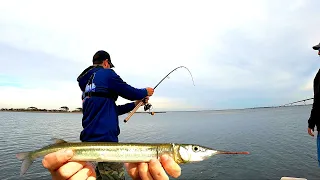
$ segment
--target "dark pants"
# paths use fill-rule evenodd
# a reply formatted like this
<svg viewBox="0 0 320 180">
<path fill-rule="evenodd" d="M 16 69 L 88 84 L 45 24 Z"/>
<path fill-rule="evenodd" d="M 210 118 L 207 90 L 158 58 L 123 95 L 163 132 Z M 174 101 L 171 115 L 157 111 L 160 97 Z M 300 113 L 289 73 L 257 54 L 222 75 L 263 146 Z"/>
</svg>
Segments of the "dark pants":
<svg viewBox="0 0 320 180">
<path fill-rule="evenodd" d="M 109 162 L 99 162 L 96 167 L 95 172 L 96 170 L 96 179 L 99 180 L 124 180 L 125 178 L 125 172 L 124 165 L 123 163 Z"/>
</svg>

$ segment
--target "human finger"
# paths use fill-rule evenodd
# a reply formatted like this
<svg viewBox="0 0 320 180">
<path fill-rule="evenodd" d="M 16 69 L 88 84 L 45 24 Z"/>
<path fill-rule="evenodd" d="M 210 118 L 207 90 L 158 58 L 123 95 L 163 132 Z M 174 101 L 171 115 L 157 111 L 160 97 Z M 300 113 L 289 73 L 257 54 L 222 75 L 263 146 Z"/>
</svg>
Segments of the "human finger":
<svg viewBox="0 0 320 180">
<path fill-rule="evenodd" d="M 138 164 L 139 163 L 124 163 L 124 165 L 128 174 L 131 178 L 135 180 L 138 179 L 139 179 Z"/>
<path fill-rule="evenodd" d="M 150 173 L 153 178 L 153 179 L 158 180 L 168 180 L 169 178 L 161 164 L 158 159 L 152 159 L 149 163 L 149 169 Z"/>
<path fill-rule="evenodd" d="M 314 135 L 312 132 L 311 128 L 308 128 L 308 134 L 313 137 Z"/>
<path fill-rule="evenodd" d="M 175 178 L 178 178 L 181 174 L 181 168 L 173 159 L 173 158 L 165 154 L 160 157 L 160 161 L 163 167 L 167 173 L 169 175 Z"/>
<path fill-rule="evenodd" d="M 68 161 L 73 155 L 73 151 L 69 149 L 63 149 L 49 154 L 48 154 L 43 158 L 42 163 L 43 167 L 44 167 L 50 171 L 54 171 L 60 167 Z"/>
<path fill-rule="evenodd" d="M 89 178 L 90 177 L 91 179 L 96 177 L 95 171 L 93 167 L 87 164 L 85 166 L 70 178 L 67 180 L 85 180 Z"/>
<path fill-rule="evenodd" d="M 96 180 L 96 175 L 94 176 L 90 176 L 86 179 L 89 180 Z"/>
<path fill-rule="evenodd" d="M 147 163 L 139 163 L 138 168 L 139 175 L 142 180 L 153 180 L 153 179 L 149 171 L 149 168 Z"/>
<path fill-rule="evenodd" d="M 71 177 L 77 173 L 80 170 L 84 168 L 85 165 L 86 167 L 86 162 L 69 162 L 65 164 L 58 169 L 56 171 L 52 172 L 52 176 L 56 177 L 58 179 L 67 179 Z"/>
<path fill-rule="evenodd" d="M 152 96 L 154 92 L 154 89 L 150 87 L 147 88 L 148 94 L 148 96 Z"/>
</svg>

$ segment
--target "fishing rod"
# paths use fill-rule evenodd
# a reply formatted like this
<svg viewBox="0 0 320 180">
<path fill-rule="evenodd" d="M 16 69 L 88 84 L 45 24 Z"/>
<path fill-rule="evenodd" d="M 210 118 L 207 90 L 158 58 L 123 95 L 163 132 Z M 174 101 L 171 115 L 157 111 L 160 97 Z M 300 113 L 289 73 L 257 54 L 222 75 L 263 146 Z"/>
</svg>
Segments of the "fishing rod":
<svg viewBox="0 0 320 180">
<path fill-rule="evenodd" d="M 164 77 L 160 80 L 153 89 L 156 89 L 170 74 L 176 70 L 180 68 L 184 68 L 188 70 L 188 71 L 191 76 L 193 83 L 193 84 L 195 87 L 193 77 L 190 71 L 187 67 L 183 66 L 178 66 L 180 67 L 177 67 L 170 72 Z M 127 122 L 138 109 L 142 104 L 143 102 L 144 104 L 144 99 L 139 103 L 135 107 L 130 113 L 124 120 L 125 124 Z M 148 104 L 145 104 L 144 109 L 145 111 L 151 108 L 152 105 L 150 103 L 146 103 Z"/>
</svg>

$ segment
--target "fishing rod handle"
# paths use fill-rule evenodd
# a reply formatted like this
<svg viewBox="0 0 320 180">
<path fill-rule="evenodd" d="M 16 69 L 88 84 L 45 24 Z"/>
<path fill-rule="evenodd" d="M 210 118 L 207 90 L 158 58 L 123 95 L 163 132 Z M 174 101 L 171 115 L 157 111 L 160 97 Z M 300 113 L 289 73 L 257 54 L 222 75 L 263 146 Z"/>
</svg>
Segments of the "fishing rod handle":
<svg viewBox="0 0 320 180">
<path fill-rule="evenodd" d="M 126 123 L 128 120 L 129 122 L 129 120 L 132 116 L 138 109 L 143 103 L 142 101 L 140 102 L 139 102 L 137 106 L 131 111 L 129 115 L 125 118 L 124 122 Z"/>
</svg>

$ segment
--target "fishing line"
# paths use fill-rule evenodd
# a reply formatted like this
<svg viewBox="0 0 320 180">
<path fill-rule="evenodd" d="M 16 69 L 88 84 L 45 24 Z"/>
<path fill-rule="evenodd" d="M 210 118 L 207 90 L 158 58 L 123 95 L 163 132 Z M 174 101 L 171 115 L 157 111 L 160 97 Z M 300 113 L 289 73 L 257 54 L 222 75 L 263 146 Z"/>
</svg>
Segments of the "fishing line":
<svg viewBox="0 0 320 180">
<path fill-rule="evenodd" d="M 176 70 L 180 68 L 184 68 L 188 70 L 188 71 L 191 76 L 194 87 L 195 86 L 194 82 L 193 77 L 190 71 L 187 67 L 183 66 L 180 66 L 174 69 L 165 76 L 154 88 L 155 90 L 167 77 L 169 80 L 169 75 Z M 148 104 L 145 104 L 144 110 L 146 111 L 149 110 L 152 105 L 150 103 L 146 103 Z"/>
<path fill-rule="evenodd" d="M 180 68 L 184 68 L 188 70 L 188 71 L 191 76 L 193 83 L 194 87 L 195 86 L 192 74 L 188 68 L 184 66 L 180 66 L 174 69 L 165 76 L 154 88 L 155 89 L 168 77 L 171 73 Z"/>
<path fill-rule="evenodd" d="M 165 79 L 169 77 L 170 74 L 180 68 L 185 68 L 189 73 L 192 79 L 193 84 L 195 87 L 194 80 L 192 74 L 188 68 L 184 66 L 180 66 L 178 67 L 177 67 L 171 71 L 159 81 L 153 89 L 155 90 Z M 143 99 L 131 112 L 128 116 L 129 117 L 125 118 L 124 122 L 126 123 L 137 110 L 142 104 L 145 99 Z M 145 111 L 149 110 L 152 106 L 150 103 L 148 103 L 144 105 L 144 109 Z"/>
</svg>

